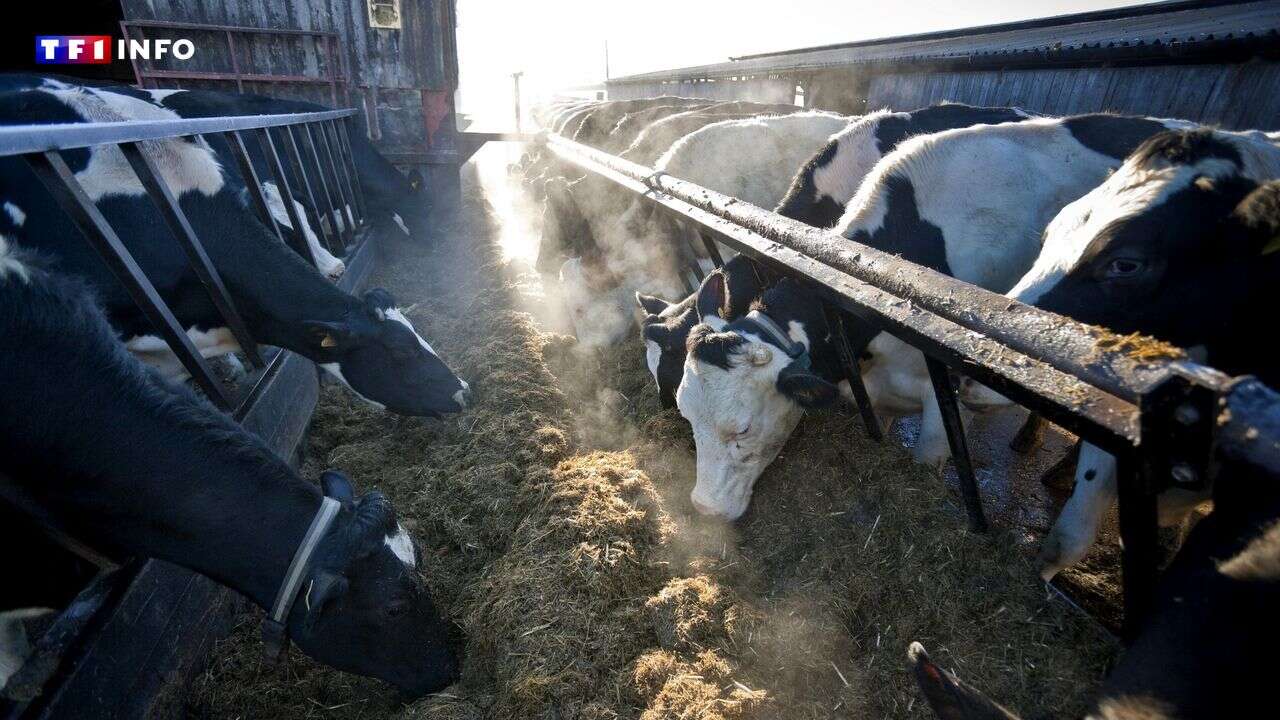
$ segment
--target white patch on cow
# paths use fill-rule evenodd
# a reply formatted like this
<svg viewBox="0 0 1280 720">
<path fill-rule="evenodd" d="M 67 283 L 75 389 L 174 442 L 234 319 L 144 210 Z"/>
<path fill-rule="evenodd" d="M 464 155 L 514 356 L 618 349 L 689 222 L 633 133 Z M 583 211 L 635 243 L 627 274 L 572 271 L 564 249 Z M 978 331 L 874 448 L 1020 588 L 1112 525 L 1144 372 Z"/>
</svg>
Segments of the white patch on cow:
<svg viewBox="0 0 1280 720">
<path fill-rule="evenodd" d="M 363 401 L 379 410 L 385 410 L 386 406 L 365 396 L 351 386 L 344 376 L 338 363 L 321 363 L 318 365 L 335 378 Z"/>
<path fill-rule="evenodd" d="M 384 543 L 402 563 L 411 568 L 416 567 L 416 561 L 413 542 L 406 530 L 397 523 L 397 534 L 385 536 Z"/>
<path fill-rule="evenodd" d="M 1260 181 L 1280 175 L 1280 153 L 1270 143 L 1253 139 L 1249 135 L 1216 131 L 1215 136 L 1240 150 L 1244 168 L 1226 159 L 1210 158 L 1194 164 L 1172 164 L 1159 160 L 1139 164 L 1136 160 L 1128 160 L 1112 175 L 1088 193 L 1064 207 L 1048 225 L 1043 236 L 1043 247 L 1033 266 L 1007 294 L 1028 304 L 1034 304 L 1077 266 L 1086 250 L 1101 232 L 1161 205 L 1169 198 L 1200 178 L 1218 179 L 1237 174 Z"/>
<path fill-rule="evenodd" d="M 406 236 L 411 236 L 411 232 L 402 218 L 398 213 L 393 213 L 392 218 L 398 227 L 403 231 Z"/>
<path fill-rule="evenodd" d="M 141 361 L 159 370 L 162 376 L 171 381 L 178 382 L 185 380 L 190 374 L 164 340 L 157 336 L 147 335 L 131 337 L 125 341 L 125 348 Z M 242 350 L 240 345 L 228 328 L 220 327 L 202 331 L 193 326 L 187 330 L 188 337 L 202 357 L 207 358 L 217 357 Z"/>
<path fill-rule="evenodd" d="M 385 315 L 384 319 L 400 323 L 413 333 L 423 348 L 432 355 L 438 356 L 432 347 L 417 331 L 401 309 L 397 308 L 392 308 L 385 311 Z"/>
<path fill-rule="evenodd" d="M 1117 499 L 1116 462 L 1113 456 L 1089 443 L 1083 443 L 1075 475 L 1076 485 L 1072 494 L 1042 545 L 1040 554 L 1042 578 L 1047 581 L 1053 578 L 1057 573 L 1079 561 L 1093 544 L 1104 515 Z"/>
<path fill-rule="evenodd" d="M 876 132 L 881 121 L 890 116 L 899 115 L 906 117 L 907 113 L 892 113 L 887 110 L 880 110 L 861 117 L 840 132 L 831 137 L 830 141 L 838 143 L 836 151 L 827 164 L 813 170 L 813 185 L 819 197 L 826 195 L 843 206 L 855 195 L 863 180 L 881 158 Z"/>
<path fill-rule="evenodd" d="M 26 217 L 26 213 L 14 203 L 6 201 L 3 206 L 6 213 L 15 227 L 22 227 L 25 223 Z"/>
<path fill-rule="evenodd" d="M 462 409 L 466 409 L 467 405 L 466 396 L 469 390 L 469 384 L 465 381 L 459 379 L 462 388 L 459 391 L 455 392 L 452 398 L 457 405 Z"/>
<path fill-rule="evenodd" d="M 197 137 L 194 142 L 184 139 L 144 141 L 141 146 L 158 170 L 163 180 L 176 198 L 193 191 L 212 197 L 226 184 L 221 167 L 206 141 Z M 41 90 L 56 97 L 85 120 L 91 122 L 108 122 L 164 120 L 180 120 L 176 113 L 143 100 L 94 88 L 65 86 Z M 88 164 L 75 175 L 92 201 L 96 201 L 109 196 L 143 196 L 145 190 L 119 148 L 114 145 L 91 147 Z"/>
<path fill-rule="evenodd" d="M 803 416 L 802 407 L 776 389 L 777 377 L 792 360 L 784 352 L 751 333 L 742 333 L 748 344 L 742 347 L 727 370 L 697 360 L 695 352 L 687 355 L 683 377 L 676 393 L 677 407 L 692 426 L 696 449 L 696 480 L 690 500 L 699 512 L 731 520 L 739 518 L 749 505 L 754 483 L 777 455 Z M 755 353 L 761 353 L 766 362 L 757 366 L 748 360 Z M 808 344 L 801 331 L 794 340 Z"/>
<path fill-rule="evenodd" d="M 24 283 L 29 280 L 28 269 L 23 263 L 14 256 L 10 244 L 11 240 L 0 234 L 0 280 L 4 280 L 11 274 Z"/>
<path fill-rule="evenodd" d="M 656 383 L 658 383 L 658 370 L 662 352 L 661 346 L 656 342 L 649 339 L 645 339 L 646 357 L 646 363 L 648 368 Z"/>
<path fill-rule="evenodd" d="M 185 90 L 179 89 L 147 89 L 143 91 L 149 94 L 153 101 L 163 104 L 166 99 L 173 95 L 185 92 Z"/>
<path fill-rule="evenodd" d="M 318 237 L 311 228 L 303 205 L 295 200 L 294 203 L 296 212 L 303 226 L 303 233 L 316 261 L 317 269 L 328 278 L 335 280 L 341 277 L 345 271 L 345 263 L 328 252 L 321 244 Z M 274 183 L 264 182 L 262 187 L 269 211 L 277 223 L 292 230 L 292 225 L 280 191 Z"/>
</svg>

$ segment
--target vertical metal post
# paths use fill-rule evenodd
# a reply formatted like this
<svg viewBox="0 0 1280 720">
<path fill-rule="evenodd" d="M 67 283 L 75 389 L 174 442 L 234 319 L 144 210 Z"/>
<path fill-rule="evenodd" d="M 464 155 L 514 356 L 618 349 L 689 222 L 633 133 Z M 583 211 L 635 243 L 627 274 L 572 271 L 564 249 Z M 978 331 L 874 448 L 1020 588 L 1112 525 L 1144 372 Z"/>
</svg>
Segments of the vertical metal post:
<svg viewBox="0 0 1280 720">
<path fill-rule="evenodd" d="M 368 209 L 363 194 L 363 190 L 355 163 L 354 156 L 348 135 L 347 122 L 339 120 L 336 124 L 341 145 L 346 158 L 352 180 L 361 219 L 368 219 Z"/>
<path fill-rule="evenodd" d="M 717 244 L 713 238 L 706 232 L 699 230 L 699 234 L 708 254 L 716 268 L 724 267 L 724 261 Z"/>
<path fill-rule="evenodd" d="M 971 530 L 975 532 L 985 532 L 988 527 L 984 514 L 960 413 L 955 388 L 949 369 L 944 363 L 926 355 L 925 359 L 947 436 Z"/>
<path fill-rule="evenodd" d="M 268 206 L 262 187 L 262 181 L 257 174 L 250 158 L 242 137 L 239 131 L 230 131 L 222 134 L 227 143 L 236 162 L 255 210 L 264 224 L 268 226 L 276 236 L 283 242 L 284 238 L 278 225 Z"/>
<path fill-rule="evenodd" d="M 1122 562 L 1124 616 L 1123 631 L 1126 640 L 1132 640 L 1137 634 L 1150 608 L 1157 580 L 1158 527 L 1157 495 L 1150 490 L 1150 480 L 1147 465 L 1131 452 L 1117 458 L 1116 475 L 1120 534 L 1123 545 Z"/>
<path fill-rule="evenodd" d="M 80 184 L 57 150 L 24 156 L 32 170 L 102 258 L 112 272 L 122 283 L 132 299 L 212 402 L 221 409 L 228 410 L 234 405 L 229 393 L 215 377 L 163 299 Z"/>
<path fill-rule="evenodd" d="M 322 123 L 317 123 L 316 134 L 321 141 L 320 146 L 324 148 L 325 157 L 335 193 L 341 206 L 339 210 L 342 222 L 341 235 L 345 244 L 350 246 L 355 240 L 355 235 L 352 200 L 348 194 L 339 173 L 335 159 L 332 145 L 326 131 L 326 125 Z"/>
<path fill-rule="evenodd" d="M 320 208 L 306 172 L 293 128 L 289 126 L 284 126 L 280 128 L 282 135 L 285 154 L 298 179 L 300 189 L 303 194 L 303 205 L 313 232 L 323 245 L 332 247 L 328 240 L 328 234 L 320 222 Z"/>
<path fill-rule="evenodd" d="M 258 368 L 266 366 L 257 346 L 226 288 L 182 210 L 151 161 L 142 150 L 139 143 L 120 143 L 120 148 L 144 187 L 158 208 L 163 219 L 184 251 L 193 270 L 210 295 L 212 301 L 252 366 Z"/>
<path fill-rule="evenodd" d="M 302 229 L 302 219 L 293 200 L 291 187 L 285 169 L 269 132 L 267 128 L 261 128 L 257 130 L 260 145 L 271 169 L 286 212 L 292 225 L 293 249 L 314 267 L 316 267 L 316 261 Z"/>
<path fill-rule="evenodd" d="M 310 150 L 310 154 L 315 165 L 317 179 L 320 191 L 320 197 L 323 201 L 329 229 L 325 234 L 334 241 L 329 244 L 330 251 L 339 257 L 345 256 L 345 245 L 337 226 L 337 207 L 329 190 L 329 186 L 311 128 L 309 124 L 304 123 L 299 126 L 302 130 L 302 134 Z"/>
<path fill-rule="evenodd" d="M 227 30 L 225 34 L 228 46 L 228 50 L 232 68 L 232 73 L 234 74 L 237 85 L 237 92 L 244 93 L 243 78 L 240 71 L 234 35 L 231 30 Z"/>
<path fill-rule="evenodd" d="M 854 349 L 848 339 L 843 312 L 824 302 L 824 311 L 846 374 L 855 402 L 861 416 L 866 434 L 872 439 L 878 442 L 883 441 L 883 430 L 871 402 L 861 375 L 858 354 L 862 348 Z"/>
<path fill-rule="evenodd" d="M 335 120 L 323 124 L 324 134 L 327 140 L 331 138 L 330 150 L 337 166 L 341 171 L 341 178 L 349 203 L 350 214 L 354 222 L 358 222 L 362 217 L 362 211 L 358 206 L 355 187 L 359 183 L 358 178 L 354 175 L 354 171 L 345 154 L 337 126 L 340 121 Z"/>
</svg>

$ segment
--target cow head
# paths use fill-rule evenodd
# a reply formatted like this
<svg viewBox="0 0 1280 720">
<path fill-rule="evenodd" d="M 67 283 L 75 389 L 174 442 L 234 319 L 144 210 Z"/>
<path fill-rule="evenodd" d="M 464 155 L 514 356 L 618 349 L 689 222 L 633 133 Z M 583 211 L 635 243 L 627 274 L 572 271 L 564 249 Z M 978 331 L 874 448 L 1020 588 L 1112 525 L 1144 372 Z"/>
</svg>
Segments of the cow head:
<svg viewBox="0 0 1280 720">
<path fill-rule="evenodd" d="M 1250 141 L 1229 140 L 1208 130 L 1164 132 L 1149 139 L 1102 185 L 1062 210 L 1047 228 L 1042 252 L 1032 269 L 1008 294 L 1022 301 L 1119 332 L 1142 332 L 1185 347 L 1211 342 L 1257 290 L 1257 272 L 1276 261 L 1277 186 L 1259 186 L 1241 176 L 1242 155 Z"/>
<path fill-rule="evenodd" d="M 697 479 L 690 498 L 698 511 L 732 520 L 741 516 L 748 506 L 754 482 L 775 457 L 799 421 L 804 409 L 829 405 L 837 396 L 837 387 L 813 372 L 809 354 L 817 340 L 825 342 L 825 325 L 819 304 L 795 283 L 786 279 L 765 293 L 755 307 L 788 337 L 776 338 L 749 315 L 731 323 L 711 313 L 700 315 L 701 324 L 694 327 L 689 336 L 683 377 L 676 398 L 681 414 L 691 423 L 696 446 Z M 699 291 L 699 307 L 715 306 L 714 299 L 702 299 L 704 292 L 718 292 L 724 285 L 715 282 Z"/>
<path fill-rule="evenodd" d="M 466 409 L 471 393 L 468 384 L 456 376 L 417 332 L 386 290 L 374 289 L 365 293 L 362 303 L 354 303 L 344 319 L 336 322 L 308 321 L 303 323 L 312 356 L 324 368 L 368 402 L 398 414 L 417 416 L 437 416 Z"/>
<path fill-rule="evenodd" d="M 622 340 L 631 326 L 632 316 L 619 278 L 610 271 L 600 258 L 583 257 L 566 260 L 561 267 L 559 277 L 564 305 L 575 336 L 583 347 L 606 347 Z"/>
<path fill-rule="evenodd" d="M 288 618 L 289 637 L 309 656 L 341 670 L 385 680 L 414 698 L 443 688 L 456 680 L 458 662 L 448 643 L 448 626 L 435 608 L 423 579 L 423 569 L 416 545 L 396 519 L 395 510 L 385 496 L 375 491 L 357 497 L 347 476 L 331 470 L 320 478 L 325 494 L 342 503 L 338 518 L 317 549 L 309 575 Z"/>
<path fill-rule="evenodd" d="M 641 335 L 646 347 L 647 365 L 658 387 L 660 400 L 664 408 L 675 407 L 675 392 L 682 379 L 689 333 L 704 315 L 732 320 L 746 314 L 752 301 L 758 298 L 771 275 L 745 255 L 738 255 L 707 275 L 698 291 L 679 303 L 671 303 L 654 296 L 636 293 L 636 302 L 645 316 L 641 323 Z"/>
</svg>

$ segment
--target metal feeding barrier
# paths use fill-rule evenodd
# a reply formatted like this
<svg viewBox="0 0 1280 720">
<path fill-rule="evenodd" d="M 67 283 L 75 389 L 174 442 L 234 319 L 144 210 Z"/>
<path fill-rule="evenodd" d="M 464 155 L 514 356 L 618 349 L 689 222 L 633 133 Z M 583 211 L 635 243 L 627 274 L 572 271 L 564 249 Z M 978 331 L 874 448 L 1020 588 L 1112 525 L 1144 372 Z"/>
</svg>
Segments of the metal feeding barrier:
<svg viewBox="0 0 1280 720">
<path fill-rule="evenodd" d="M 266 363 L 211 260 L 172 193 L 141 142 L 203 135 L 228 143 L 258 217 L 280 238 L 314 266 L 315 260 L 305 238 L 297 205 L 289 200 L 298 188 L 306 221 L 332 254 L 341 257 L 356 239 L 354 224 L 363 224 L 365 209 L 344 120 L 357 112 L 349 109 L 312 113 L 125 122 L 0 127 L 0 156 L 21 156 L 117 278 L 202 391 L 216 406 L 241 418 L 280 365 L 285 353 L 277 353 L 270 363 Z M 253 368 L 265 370 L 240 400 L 218 380 L 125 245 L 83 189 L 61 154 L 65 151 L 104 145 L 118 146 L 179 245 Z M 286 238 L 272 215 L 244 138 L 248 132 L 259 145 L 284 204 L 293 232 Z M 346 207 L 355 223 L 347 221 Z"/>
<path fill-rule="evenodd" d="M 974 379 L 1116 456 L 1126 634 L 1131 635 L 1151 603 L 1158 575 L 1157 495 L 1166 488 L 1201 489 L 1226 466 L 1240 461 L 1280 477 L 1280 397 L 1251 378 L 1235 378 L 1181 358 L 1149 359 L 1130 352 L 1106 331 L 1045 311 L 691 183 L 551 134 L 546 137 L 545 149 L 560 160 L 608 180 L 680 220 L 696 225 L 715 265 L 723 264 L 715 243 L 719 242 L 805 284 L 824 301 L 830 329 L 868 434 L 879 441 L 882 435 L 861 377 L 845 320 L 849 317 L 897 337 L 924 353 L 946 430 L 971 528 L 983 532 L 987 527 L 958 406 L 954 371 Z"/>
<path fill-rule="evenodd" d="M 366 207 L 356 172 L 346 121 L 357 112 L 351 109 L 312 113 L 125 122 L 0 127 L 0 156 L 21 156 L 105 263 L 211 402 L 259 434 L 266 433 L 277 452 L 293 451 L 280 445 L 298 422 L 296 406 L 305 400 L 298 378 L 306 373 L 291 352 L 281 350 L 265 361 L 217 270 L 144 144 L 148 141 L 197 136 L 228 145 L 257 217 L 296 252 L 314 265 L 314 258 L 302 232 L 292 232 L 287 239 L 271 214 L 247 143 L 256 143 L 283 200 L 292 229 L 302 229 L 302 216 L 330 251 L 349 260 L 366 255 Z M 0 474 L 0 502 L 14 508 L 54 542 L 100 569 L 92 581 L 60 615 L 32 661 L 4 689 L 31 700 L 59 673 L 71 674 L 73 689 L 46 701 L 58 703 L 90 688 L 100 696 L 99 674 L 68 669 L 66 657 L 108 652 L 122 639 L 142 636 L 154 642 L 166 624 L 156 627 L 136 623 L 136 615 L 162 613 L 165 607 L 221 603 L 218 587 L 163 562 L 134 560 L 116 570 L 124 558 L 104 556 L 69 533 L 18 484 Z M 64 158 L 65 151 L 104 145 L 118 146 L 257 374 L 239 395 L 218 380 L 118 234 L 94 204 Z M 201 608 L 193 620 L 179 615 L 166 621 L 178 632 L 205 633 L 214 621 L 209 608 Z M 110 612 L 116 603 L 133 614 L 122 631 Z M 148 656 L 146 668 L 170 668 L 175 658 Z M 147 693 L 129 696 L 132 703 L 152 702 Z M 104 637 L 88 640 L 87 634 L 101 631 Z M 291 198 L 301 197 L 301 212 Z"/>
</svg>

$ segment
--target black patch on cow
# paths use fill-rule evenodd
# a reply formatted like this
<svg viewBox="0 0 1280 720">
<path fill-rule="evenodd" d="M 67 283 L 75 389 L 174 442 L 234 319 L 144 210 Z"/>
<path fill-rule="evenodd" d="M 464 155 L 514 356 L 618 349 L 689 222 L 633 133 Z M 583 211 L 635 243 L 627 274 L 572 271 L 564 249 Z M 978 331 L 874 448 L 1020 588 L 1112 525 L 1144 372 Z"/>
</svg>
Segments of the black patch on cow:
<svg viewBox="0 0 1280 720">
<path fill-rule="evenodd" d="M 694 327 L 690 332 L 687 343 L 687 351 L 693 355 L 699 362 L 712 365 L 728 371 L 732 366 L 731 358 L 748 342 L 740 334 L 730 332 L 718 333 L 704 323 Z"/>
<path fill-rule="evenodd" d="M 905 138 L 982 124 L 996 124 L 1024 120 L 1026 116 L 1013 108 L 973 106 L 947 103 L 920 109 L 903 114 L 892 114 L 877 122 L 876 135 L 877 146 L 882 155 L 892 152 Z"/>
<path fill-rule="evenodd" d="M 920 217 L 913 186 L 909 179 L 891 174 L 884 181 L 884 198 L 887 208 L 882 226 L 873 233 L 858 231 L 850 239 L 870 246 L 948 275 L 952 273 L 946 258 L 946 243 L 940 228 Z"/>
<path fill-rule="evenodd" d="M 817 169 L 825 167 L 831 163 L 839 149 L 839 140 L 833 140 L 802 166 L 792 183 L 788 192 L 774 212 L 815 227 L 830 227 L 838 221 L 844 208 L 828 196 L 819 194 L 815 184 L 814 175 Z"/>
<path fill-rule="evenodd" d="M 1211 130 L 1206 129 L 1162 131 L 1144 141 L 1133 153 L 1132 160 L 1139 167 L 1149 166 L 1159 159 L 1174 165 L 1190 165 L 1207 159 L 1221 159 L 1230 161 L 1239 167 L 1243 165 L 1243 161 L 1237 148 L 1214 134 Z"/>
<path fill-rule="evenodd" d="M 1144 118 L 1127 117 L 1105 114 L 1091 114 L 1072 117 L 1065 120 L 1063 124 L 1072 135 L 1084 146 L 1094 151 L 1119 160 L 1125 159 L 1141 144 L 1153 135 L 1167 129 L 1162 123 Z"/>
</svg>

